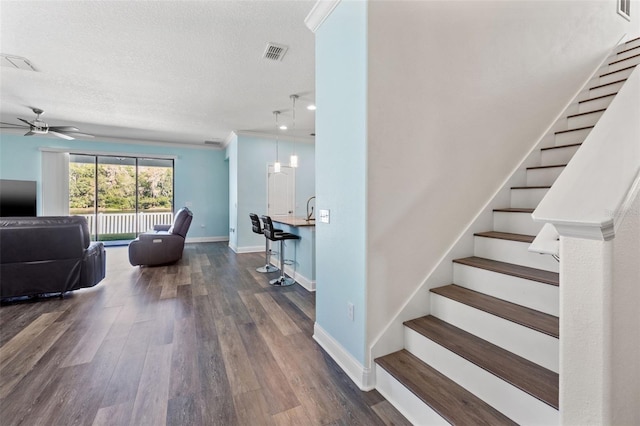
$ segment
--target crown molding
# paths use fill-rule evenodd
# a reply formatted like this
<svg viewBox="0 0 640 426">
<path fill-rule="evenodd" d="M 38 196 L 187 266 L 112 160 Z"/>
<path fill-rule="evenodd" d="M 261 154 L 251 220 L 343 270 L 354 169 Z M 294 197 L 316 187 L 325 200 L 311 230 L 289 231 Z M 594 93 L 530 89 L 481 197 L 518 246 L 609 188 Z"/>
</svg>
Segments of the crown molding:
<svg viewBox="0 0 640 426">
<path fill-rule="evenodd" d="M 315 138 L 308 136 L 300 136 L 278 135 L 268 133 L 264 132 L 248 131 L 236 131 L 235 134 L 239 136 L 248 136 L 272 140 L 289 141 L 293 142 L 310 143 L 315 143 Z"/>
<path fill-rule="evenodd" d="M 312 9 L 307 16 L 304 21 L 307 27 L 314 33 L 315 33 L 340 2 L 342 0 L 318 0 Z"/>
</svg>

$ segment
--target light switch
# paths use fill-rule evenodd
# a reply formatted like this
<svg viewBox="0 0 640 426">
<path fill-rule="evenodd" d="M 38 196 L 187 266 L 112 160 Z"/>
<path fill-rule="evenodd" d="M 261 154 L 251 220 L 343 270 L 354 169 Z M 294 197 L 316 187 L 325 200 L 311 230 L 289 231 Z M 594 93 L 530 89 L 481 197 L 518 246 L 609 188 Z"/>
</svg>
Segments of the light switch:
<svg viewBox="0 0 640 426">
<path fill-rule="evenodd" d="M 319 210 L 319 218 L 320 222 L 325 223 L 330 223 L 330 210 L 321 210 L 323 209 Z"/>
</svg>

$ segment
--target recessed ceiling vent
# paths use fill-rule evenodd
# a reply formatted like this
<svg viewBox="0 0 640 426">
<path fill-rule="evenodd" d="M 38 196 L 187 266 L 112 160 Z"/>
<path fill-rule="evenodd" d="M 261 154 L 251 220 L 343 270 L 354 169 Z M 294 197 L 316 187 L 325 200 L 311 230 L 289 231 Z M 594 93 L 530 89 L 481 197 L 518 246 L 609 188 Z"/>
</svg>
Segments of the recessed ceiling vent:
<svg viewBox="0 0 640 426">
<path fill-rule="evenodd" d="M 278 44 L 269 42 L 267 45 L 262 58 L 275 61 L 281 61 L 286 53 L 289 47 L 282 45 Z"/>
<path fill-rule="evenodd" d="M 20 69 L 30 71 L 37 71 L 31 62 L 27 59 L 23 57 L 13 55 L 3 54 L 0 53 L 0 66 Z"/>
<path fill-rule="evenodd" d="M 206 145 L 215 146 L 219 147 L 222 146 L 223 142 L 222 140 L 205 140 L 204 143 Z"/>
</svg>

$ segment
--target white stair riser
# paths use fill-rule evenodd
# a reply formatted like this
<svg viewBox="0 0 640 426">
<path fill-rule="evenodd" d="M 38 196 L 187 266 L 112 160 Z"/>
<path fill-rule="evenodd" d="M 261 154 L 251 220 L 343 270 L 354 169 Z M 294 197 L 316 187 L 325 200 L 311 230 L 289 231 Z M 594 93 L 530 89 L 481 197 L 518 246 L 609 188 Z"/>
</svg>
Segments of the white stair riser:
<svg viewBox="0 0 640 426">
<path fill-rule="evenodd" d="M 621 62 L 617 62 L 614 64 L 610 64 L 607 68 L 607 72 L 617 71 L 630 66 L 637 65 L 640 61 L 640 57 L 637 57 L 634 56 L 630 57 L 626 58 L 628 59 L 618 58 Z"/>
<path fill-rule="evenodd" d="M 602 98 L 598 98 L 591 101 L 586 102 L 582 102 L 578 104 L 578 113 L 581 113 L 593 111 L 600 109 L 606 109 L 610 104 L 615 97 L 615 95 L 610 95 L 612 96 L 607 96 Z"/>
<path fill-rule="evenodd" d="M 607 84 L 603 86 L 596 85 L 588 91 L 588 95 L 587 99 L 591 99 L 607 95 L 615 94 L 619 91 L 626 81 L 622 81 L 614 80 L 618 82 L 611 84 Z"/>
<path fill-rule="evenodd" d="M 493 212 L 493 230 L 500 232 L 506 232 L 530 235 L 537 235 L 543 225 L 532 220 L 530 213 L 498 212 Z"/>
<path fill-rule="evenodd" d="M 640 49 L 636 48 L 637 49 L 630 49 L 630 47 L 627 47 L 619 49 L 617 54 L 611 56 L 611 58 L 609 62 L 613 62 L 618 60 L 625 59 L 632 57 L 636 55 L 640 54 Z M 624 53 L 619 53 L 622 52 Z"/>
<path fill-rule="evenodd" d="M 457 285 L 526 307 L 555 316 L 559 316 L 559 287 L 524 279 L 461 264 L 454 263 L 454 278 L 453 282 Z"/>
<path fill-rule="evenodd" d="M 496 260 L 519 265 L 555 272 L 559 272 L 558 262 L 550 256 L 546 256 L 528 251 L 529 243 L 524 243 L 515 241 L 475 236 L 474 241 L 475 246 L 474 251 L 475 256 Z"/>
<path fill-rule="evenodd" d="M 601 116 L 602 116 L 603 112 L 595 112 L 587 114 L 570 117 L 568 119 L 568 129 L 575 129 L 584 127 L 589 126 L 593 126 L 597 123 Z"/>
<path fill-rule="evenodd" d="M 526 173 L 526 186 L 551 186 L 562 172 L 564 169 L 564 167 L 548 167 L 544 168 L 528 169 Z"/>
<path fill-rule="evenodd" d="M 430 302 L 431 314 L 440 319 L 479 337 L 544 367 L 555 372 L 559 372 L 559 346 L 558 339 L 463 304 L 431 292 Z"/>
<path fill-rule="evenodd" d="M 548 188 L 531 188 L 527 189 L 510 189 L 510 206 L 513 208 L 536 208 L 537 206 L 548 191 Z"/>
<path fill-rule="evenodd" d="M 559 133 L 555 134 L 555 144 L 556 146 L 572 144 L 577 143 L 581 143 L 585 140 L 589 133 L 590 133 L 591 129 L 579 130 L 568 132 Z"/>
<path fill-rule="evenodd" d="M 568 164 L 580 147 L 580 145 L 571 146 L 546 150 L 541 150 L 541 166 L 547 166 L 561 164 Z"/>
<path fill-rule="evenodd" d="M 634 69 L 629 69 L 627 70 L 613 73 L 605 75 L 601 75 L 598 81 L 598 84 L 601 85 L 611 83 L 616 81 L 625 79 L 629 77 L 633 70 Z"/>
<path fill-rule="evenodd" d="M 511 419 L 520 424 L 531 424 L 550 425 L 559 424 L 559 412 L 552 407 L 472 363 L 409 328 L 405 326 L 405 348 L 420 359 Z"/>
<path fill-rule="evenodd" d="M 626 81 L 627 80 L 619 82 L 613 84 L 609 84 L 602 86 L 597 86 L 589 90 L 588 95 L 585 99 L 579 99 L 582 100 L 597 98 L 602 96 L 611 95 L 617 94 Z"/>
<path fill-rule="evenodd" d="M 450 426 L 450 424 L 423 402 L 412 392 L 391 375 L 383 368 L 376 364 L 376 390 L 408 419 L 413 425 L 435 425 Z"/>
<path fill-rule="evenodd" d="M 640 40 L 635 40 L 631 43 L 624 43 L 618 46 L 614 49 L 614 52 L 619 52 L 635 48 L 640 46 Z"/>
</svg>

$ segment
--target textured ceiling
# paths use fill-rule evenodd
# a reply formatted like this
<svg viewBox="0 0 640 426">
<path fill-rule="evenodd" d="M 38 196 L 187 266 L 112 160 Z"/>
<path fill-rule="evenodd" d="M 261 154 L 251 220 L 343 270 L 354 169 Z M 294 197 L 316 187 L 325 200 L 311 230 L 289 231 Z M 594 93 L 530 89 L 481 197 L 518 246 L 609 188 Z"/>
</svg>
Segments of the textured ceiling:
<svg viewBox="0 0 640 426">
<path fill-rule="evenodd" d="M 242 132 L 275 133 L 275 119 L 271 111 L 281 110 L 280 122 L 290 123 L 292 116 L 290 94 L 300 94 L 296 107 L 296 136 L 307 136 L 314 131 L 314 114 L 305 107 L 314 101 L 314 37 L 304 24 L 304 18 L 313 7 L 314 1 L 2 1 L 0 5 L 0 53 L 25 57 L 37 68 L 38 73 L 0 66 L 0 117 L 3 122 L 17 122 L 16 116 L 30 120 L 35 117 L 29 107 L 44 109 L 42 119 L 50 125 L 74 125 L 82 131 L 107 139 L 138 140 L 202 145 L 204 140 L 224 139 L 233 131 Z M 268 41 L 290 47 L 282 61 L 271 61 L 261 58 Z"/>
</svg>

